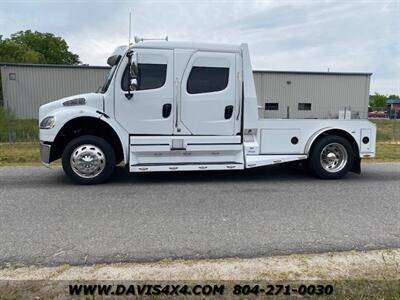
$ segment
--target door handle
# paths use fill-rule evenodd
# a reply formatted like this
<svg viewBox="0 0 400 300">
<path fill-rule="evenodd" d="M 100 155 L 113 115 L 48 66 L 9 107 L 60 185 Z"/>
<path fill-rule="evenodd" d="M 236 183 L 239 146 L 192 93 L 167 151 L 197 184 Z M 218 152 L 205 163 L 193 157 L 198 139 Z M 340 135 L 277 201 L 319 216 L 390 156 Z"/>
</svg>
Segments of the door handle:
<svg viewBox="0 0 400 300">
<path fill-rule="evenodd" d="M 229 105 L 225 107 L 225 115 L 224 113 L 225 119 L 230 119 L 232 117 L 233 111 L 233 105 Z"/>
<path fill-rule="evenodd" d="M 162 114 L 163 118 L 167 118 L 169 117 L 171 112 L 172 106 L 170 103 L 166 103 L 168 104 L 164 104 L 162 108 Z"/>
</svg>

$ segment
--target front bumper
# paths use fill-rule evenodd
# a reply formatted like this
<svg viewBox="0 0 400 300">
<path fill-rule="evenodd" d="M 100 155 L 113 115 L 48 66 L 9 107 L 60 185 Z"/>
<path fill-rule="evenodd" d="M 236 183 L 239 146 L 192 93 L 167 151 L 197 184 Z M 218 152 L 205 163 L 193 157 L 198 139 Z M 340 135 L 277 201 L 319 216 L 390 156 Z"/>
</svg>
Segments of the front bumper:
<svg viewBox="0 0 400 300">
<path fill-rule="evenodd" d="M 40 157 L 41 161 L 44 165 L 48 167 L 50 163 L 50 162 L 51 145 L 43 142 L 40 142 Z"/>
</svg>

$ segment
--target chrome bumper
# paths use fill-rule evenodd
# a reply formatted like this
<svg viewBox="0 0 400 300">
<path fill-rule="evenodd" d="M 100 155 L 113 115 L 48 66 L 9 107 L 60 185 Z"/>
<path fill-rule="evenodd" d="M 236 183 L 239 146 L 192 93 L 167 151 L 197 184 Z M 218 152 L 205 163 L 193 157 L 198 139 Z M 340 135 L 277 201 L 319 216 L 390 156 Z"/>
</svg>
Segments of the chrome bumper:
<svg viewBox="0 0 400 300">
<path fill-rule="evenodd" d="M 44 165 L 48 167 L 50 163 L 50 155 L 51 145 L 40 142 L 40 157 L 41 161 Z"/>
</svg>

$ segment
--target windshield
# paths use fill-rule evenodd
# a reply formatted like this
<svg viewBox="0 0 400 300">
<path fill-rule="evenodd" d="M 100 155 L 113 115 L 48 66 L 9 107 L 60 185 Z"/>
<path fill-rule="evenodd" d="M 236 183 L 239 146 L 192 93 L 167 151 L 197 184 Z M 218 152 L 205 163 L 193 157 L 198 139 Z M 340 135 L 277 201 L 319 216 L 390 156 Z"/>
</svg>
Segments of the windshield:
<svg viewBox="0 0 400 300">
<path fill-rule="evenodd" d="M 104 94 L 107 91 L 110 84 L 115 71 L 117 67 L 115 64 L 111 69 L 107 78 L 102 87 L 100 91 L 100 93 Z"/>
<path fill-rule="evenodd" d="M 107 91 L 112 79 L 116 69 L 119 61 L 120 61 L 121 57 L 119 54 L 116 58 L 115 56 L 109 58 L 107 62 L 109 63 L 112 58 L 114 58 L 112 61 L 111 69 L 107 78 L 102 87 L 100 91 L 100 93 L 104 94 Z"/>
</svg>

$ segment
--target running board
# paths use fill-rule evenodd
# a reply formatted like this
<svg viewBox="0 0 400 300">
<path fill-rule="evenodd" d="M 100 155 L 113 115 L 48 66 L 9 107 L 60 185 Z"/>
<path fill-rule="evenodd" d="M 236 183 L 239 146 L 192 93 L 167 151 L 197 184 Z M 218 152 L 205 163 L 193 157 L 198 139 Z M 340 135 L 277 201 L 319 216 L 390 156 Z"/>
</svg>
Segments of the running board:
<svg viewBox="0 0 400 300">
<path fill-rule="evenodd" d="M 307 155 L 246 155 L 245 158 L 246 164 L 246 168 L 252 168 L 264 166 L 277 164 L 294 161 L 303 160 L 307 159 Z"/>
<path fill-rule="evenodd" d="M 240 170 L 244 169 L 244 164 L 234 163 L 228 164 L 185 164 L 163 165 L 130 165 L 130 172 L 157 172 L 170 171 L 168 172 L 175 171 L 191 171 L 214 170 Z"/>
</svg>

